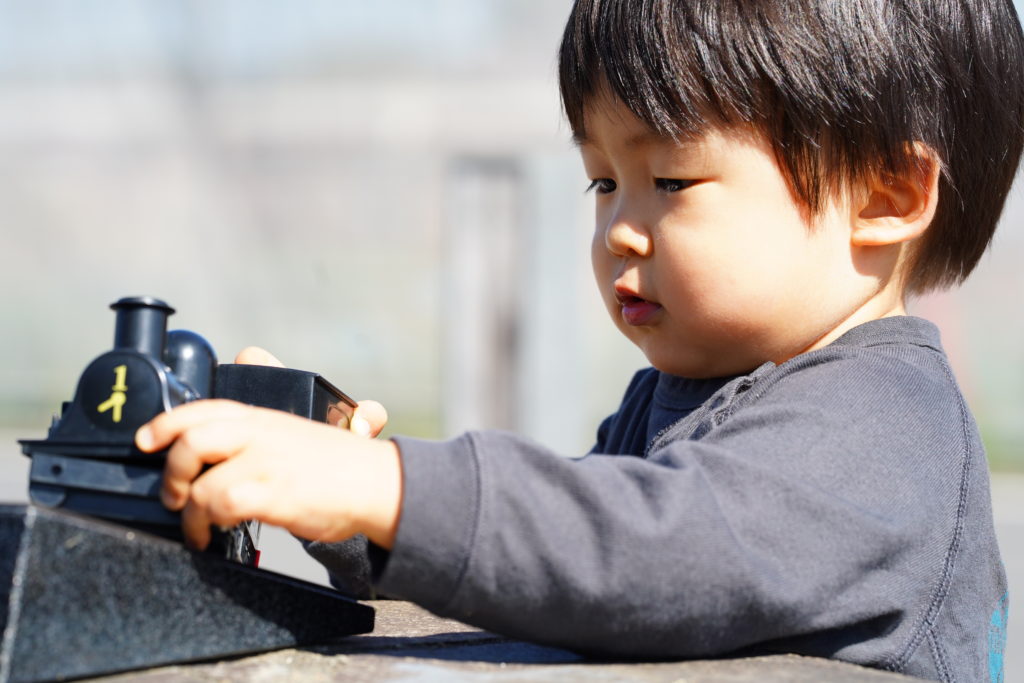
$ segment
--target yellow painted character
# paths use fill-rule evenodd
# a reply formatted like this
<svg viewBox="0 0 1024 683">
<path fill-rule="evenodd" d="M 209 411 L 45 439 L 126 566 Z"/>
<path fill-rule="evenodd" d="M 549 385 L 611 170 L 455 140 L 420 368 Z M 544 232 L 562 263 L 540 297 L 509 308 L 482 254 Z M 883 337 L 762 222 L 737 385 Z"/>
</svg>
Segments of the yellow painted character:
<svg viewBox="0 0 1024 683">
<path fill-rule="evenodd" d="M 125 404 L 127 400 L 127 387 L 126 383 L 127 365 L 120 365 L 114 368 L 115 376 L 115 383 L 112 388 L 112 393 L 110 397 L 98 406 L 98 412 L 103 413 L 108 410 L 112 410 L 112 419 L 114 423 L 120 423 L 122 416 L 122 408 Z"/>
</svg>

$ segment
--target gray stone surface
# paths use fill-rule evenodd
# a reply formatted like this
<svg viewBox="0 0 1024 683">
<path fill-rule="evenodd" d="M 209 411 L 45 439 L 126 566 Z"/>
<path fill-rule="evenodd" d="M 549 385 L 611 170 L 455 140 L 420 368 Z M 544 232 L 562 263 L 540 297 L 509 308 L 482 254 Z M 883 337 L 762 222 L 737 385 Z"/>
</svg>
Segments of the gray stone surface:
<svg viewBox="0 0 1024 683">
<path fill-rule="evenodd" d="M 571 652 L 503 638 L 456 621 L 440 618 L 402 601 L 374 601 L 361 606 L 339 598 L 335 593 L 269 572 L 255 571 L 187 551 L 174 543 L 67 513 L 22 506 L 0 506 L 0 593 L 0 598 L 0 625 L 7 625 L 0 660 L 0 680 L 29 680 L 104 675 L 100 680 L 119 683 L 291 681 L 590 681 L 621 680 L 723 683 L 761 681 L 864 683 L 913 679 L 836 662 L 788 655 L 708 661 L 672 662 L 590 662 Z M 372 632 L 338 639 L 343 634 L 370 627 L 374 607 L 377 621 Z"/>
<path fill-rule="evenodd" d="M 19 505 L 0 507 L 0 603 L 4 632 L 0 658 L 0 681 L 23 681 L 86 676 L 170 663 L 241 655 L 306 644 L 332 642 L 345 635 L 373 629 L 373 608 L 348 600 L 329 590 L 292 578 L 235 564 L 211 555 L 189 552 L 177 543 L 61 511 Z"/>
<path fill-rule="evenodd" d="M 409 603 L 397 601 L 370 601 L 377 611 L 377 623 L 373 633 L 354 636 L 331 646 L 286 650 L 237 660 L 173 666 L 102 679 L 107 683 L 123 683 L 129 680 L 143 683 L 285 681 L 493 681 L 502 683 L 544 681 L 612 681 L 629 680 L 674 683 L 811 682 L 860 683 L 910 681 L 915 679 L 832 661 L 787 655 L 709 661 L 628 663 L 587 661 L 570 652 L 502 638 L 455 621 L 438 618 Z"/>
</svg>

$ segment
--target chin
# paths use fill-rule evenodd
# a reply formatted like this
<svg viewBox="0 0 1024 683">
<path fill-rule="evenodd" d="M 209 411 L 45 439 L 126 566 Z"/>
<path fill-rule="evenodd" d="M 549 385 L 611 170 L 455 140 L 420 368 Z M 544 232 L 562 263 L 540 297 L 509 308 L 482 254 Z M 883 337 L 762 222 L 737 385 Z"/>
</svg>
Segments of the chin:
<svg viewBox="0 0 1024 683">
<path fill-rule="evenodd" d="M 642 348 L 648 361 L 655 369 L 667 374 L 694 379 L 703 379 L 715 376 L 714 372 L 708 373 L 714 368 L 711 363 L 694 360 L 687 360 L 676 357 L 666 358 L 664 354 L 649 353 Z"/>
<path fill-rule="evenodd" d="M 680 358 L 678 353 L 672 354 L 662 354 L 651 352 L 641 347 L 649 363 L 658 370 L 667 374 L 694 379 L 706 379 L 735 376 L 748 373 L 760 366 L 762 361 L 744 361 L 722 362 L 725 353 L 721 352 L 713 353 L 692 353 L 691 357 Z"/>
</svg>

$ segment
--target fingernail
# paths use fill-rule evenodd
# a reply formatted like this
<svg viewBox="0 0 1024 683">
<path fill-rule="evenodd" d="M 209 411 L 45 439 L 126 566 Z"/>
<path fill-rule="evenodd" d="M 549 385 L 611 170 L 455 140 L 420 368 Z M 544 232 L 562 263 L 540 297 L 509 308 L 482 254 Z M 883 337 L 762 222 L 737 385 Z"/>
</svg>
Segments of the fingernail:
<svg viewBox="0 0 1024 683">
<path fill-rule="evenodd" d="M 138 429 L 135 435 L 135 440 L 136 444 L 141 450 L 146 451 L 152 447 L 153 443 L 153 437 L 152 430 L 147 426 L 143 426 Z"/>
<path fill-rule="evenodd" d="M 356 415 L 351 419 L 350 430 L 354 433 L 361 436 L 369 436 L 371 430 L 369 422 L 363 417 Z"/>
</svg>

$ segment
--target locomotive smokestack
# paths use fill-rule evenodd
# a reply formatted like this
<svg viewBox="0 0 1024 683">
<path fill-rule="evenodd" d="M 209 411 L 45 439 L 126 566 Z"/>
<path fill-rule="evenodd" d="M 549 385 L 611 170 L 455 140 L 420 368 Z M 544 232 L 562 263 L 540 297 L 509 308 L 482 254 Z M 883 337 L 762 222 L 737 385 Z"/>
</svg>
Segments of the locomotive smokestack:
<svg viewBox="0 0 1024 683">
<path fill-rule="evenodd" d="M 162 364 L 166 334 L 168 316 L 174 313 L 174 309 L 161 300 L 150 297 L 128 297 L 111 304 L 111 308 L 117 312 L 114 343 L 114 349 L 131 349 L 149 356 Z"/>
</svg>

